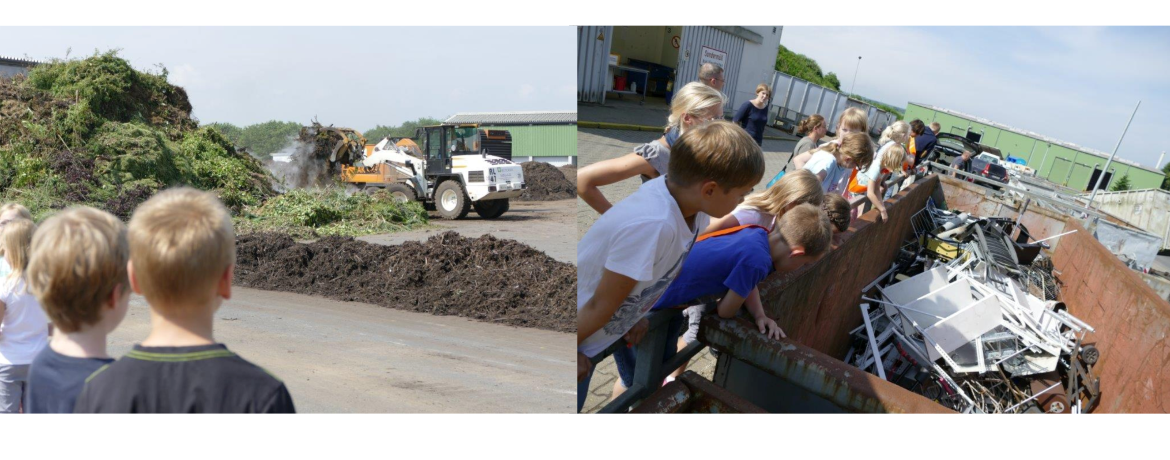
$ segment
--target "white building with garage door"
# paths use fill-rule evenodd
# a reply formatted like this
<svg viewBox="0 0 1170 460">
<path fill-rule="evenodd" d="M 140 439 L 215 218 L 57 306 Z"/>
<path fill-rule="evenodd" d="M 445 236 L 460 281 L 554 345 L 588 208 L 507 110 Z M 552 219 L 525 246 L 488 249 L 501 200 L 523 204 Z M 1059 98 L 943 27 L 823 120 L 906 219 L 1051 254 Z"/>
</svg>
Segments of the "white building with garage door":
<svg viewBox="0 0 1170 460">
<path fill-rule="evenodd" d="M 754 98 L 754 90 L 758 83 L 771 83 L 782 30 L 780 26 L 578 26 L 578 102 L 605 104 L 607 98 L 617 97 L 639 99 L 644 95 L 660 103 L 668 91 L 697 80 L 698 69 L 703 62 L 715 62 L 724 68 L 724 92 L 728 97 L 727 111 L 731 111 L 744 102 Z"/>
</svg>

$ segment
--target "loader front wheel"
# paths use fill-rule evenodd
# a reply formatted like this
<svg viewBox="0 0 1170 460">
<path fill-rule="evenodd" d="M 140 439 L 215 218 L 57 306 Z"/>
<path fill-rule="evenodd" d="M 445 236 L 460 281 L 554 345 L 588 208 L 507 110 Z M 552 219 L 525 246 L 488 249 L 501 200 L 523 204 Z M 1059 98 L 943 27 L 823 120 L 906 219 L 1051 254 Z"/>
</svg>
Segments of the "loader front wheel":
<svg viewBox="0 0 1170 460">
<path fill-rule="evenodd" d="M 506 199 L 485 200 L 481 200 L 474 203 L 473 206 L 476 212 L 481 218 L 488 219 L 494 219 L 499 217 L 505 213 L 509 208 L 509 201 Z"/>
<path fill-rule="evenodd" d="M 436 209 L 443 218 L 451 220 L 461 219 L 465 217 L 470 210 L 470 200 L 460 182 L 456 180 L 449 180 L 441 183 L 435 191 L 435 205 Z"/>
<path fill-rule="evenodd" d="M 410 187 L 404 184 L 398 183 L 387 186 L 386 190 L 394 201 L 401 203 L 416 201 L 416 196 L 414 190 Z"/>
</svg>

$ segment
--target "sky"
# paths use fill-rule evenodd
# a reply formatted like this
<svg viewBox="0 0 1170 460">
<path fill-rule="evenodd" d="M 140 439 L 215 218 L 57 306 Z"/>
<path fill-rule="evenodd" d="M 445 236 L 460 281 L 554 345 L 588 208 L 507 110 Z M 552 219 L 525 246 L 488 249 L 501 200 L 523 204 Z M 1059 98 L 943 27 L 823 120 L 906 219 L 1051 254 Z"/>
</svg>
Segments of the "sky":
<svg viewBox="0 0 1170 460">
<path fill-rule="evenodd" d="M 817 60 L 823 71 L 837 73 L 843 89 L 848 90 L 857 69 L 856 94 L 904 108 L 911 101 L 962 112 L 1107 153 L 1112 152 L 1137 102 L 1142 103 L 1118 151 L 1118 156 L 1153 168 L 1162 151 L 1170 151 L 1170 36 L 1170 27 L 823 27 L 793 26 L 782 29 L 781 45 Z"/>
<path fill-rule="evenodd" d="M 53 58 L 80 57 L 115 48 L 138 70 L 154 70 L 159 62 L 168 69 L 170 82 L 185 88 L 194 107 L 193 115 L 203 123 L 227 122 L 242 126 L 272 120 L 310 123 L 314 117 L 324 124 L 367 130 L 377 125 L 395 125 L 422 117 L 445 118 L 458 112 L 537 111 L 575 111 L 575 33 L 572 27 L 237 27 L 148 27 L 0 27 L 0 54 L 4 56 L 42 60 Z"/>
</svg>

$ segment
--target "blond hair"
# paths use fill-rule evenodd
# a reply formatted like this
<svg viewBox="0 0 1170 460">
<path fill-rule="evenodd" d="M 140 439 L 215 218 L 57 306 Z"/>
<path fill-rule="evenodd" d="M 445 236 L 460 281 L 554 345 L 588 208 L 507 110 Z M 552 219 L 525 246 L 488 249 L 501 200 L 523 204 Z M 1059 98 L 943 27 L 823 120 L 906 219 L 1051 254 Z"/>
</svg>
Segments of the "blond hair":
<svg viewBox="0 0 1170 460">
<path fill-rule="evenodd" d="M 899 171 L 901 170 L 907 153 L 906 149 L 900 144 L 894 143 L 886 147 L 880 162 L 881 167 L 892 172 Z"/>
<path fill-rule="evenodd" d="M 704 84 L 697 82 L 693 82 L 686 85 L 674 95 L 671 104 L 671 112 L 668 119 L 667 131 L 680 125 L 684 114 L 690 114 L 694 116 L 700 116 L 702 112 L 714 106 L 722 107 L 725 102 L 724 96 L 718 91 Z"/>
<path fill-rule="evenodd" d="M 28 220 L 32 220 L 32 216 L 28 208 L 18 203 L 10 202 L 11 203 L 6 203 L 2 206 L 0 206 L 0 214 L 3 214 L 13 210 L 17 211 L 20 217 Z"/>
<path fill-rule="evenodd" d="M 798 127 L 798 131 L 801 135 L 805 135 L 817 128 L 825 124 L 825 118 L 818 114 L 813 114 L 799 123 Z"/>
<path fill-rule="evenodd" d="M 779 219 L 775 230 L 771 234 L 769 238 L 771 246 L 774 250 L 779 242 L 784 242 L 791 248 L 797 245 L 803 249 L 806 256 L 818 257 L 829 249 L 832 236 L 829 219 L 820 207 L 807 203 L 796 206 Z"/>
<path fill-rule="evenodd" d="M 725 190 L 752 185 L 759 182 L 764 172 L 764 158 L 760 147 L 741 127 L 726 121 L 716 121 L 684 132 L 671 149 L 671 155 L 668 166 L 668 180 L 675 184 L 686 186 L 707 180 L 714 181 Z"/>
<path fill-rule="evenodd" d="M 869 167 L 873 159 L 874 151 L 873 143 L 867 134 L 856 132 L 844 135 L 839 142 L 834 141 L 826 144 L 814 151 L 826 151 L 834 154 L 834 156 L 841 154 L 853 160 L 857 169 L 863 170 Z"/>
<path fill-rule="evenodd" d="M 27 269 L 27 282 L 31 292 L 35 295 L 53 324 L 63 332 L 75 332 L 87 325 L 97 324 L 101 317 L 101 307 L 119 285 L 126 291 L 129 287 L 127 272 L 129 249 L 126 225 L 109 213 L 89 207 L 74 207 L 61 212 L 47 219 L 32 238 L 30 254 L 32 258 Z"/>
<path fill-rule="evenodd" d="M 139 206 L 132 215 L 128 230 L 131 260 L 138 287 L 153 309 L 181 302 L 205 303 L 214 300 L 214 288 L 227 269 L 235 263 L 235 238 L 231 219 L 226 208 L 213 194 L 185 187 L 167 190 L 157 194 Z"/>
<path fill-rule="evenodd" d="M 756 88 L 755 92 L 757 95 L 760 91 L 764 91 L 766 94 L 766 98 L 770 99 L 772 95 L 772 91 L 769 85 L 764 83 L 760 83 Z"/>
<path fill-rule="evenodd" d="M 14 278 L 23 276 L 29 263 L 29 247 L 36 225 L 30 219 L 17 219 L 6 224 L 0 232 L 0 247 L 12 270 L 9 276 Z"/>
<path fill-rule="evenodd" d="M 868 133 L 868 117 L 866 112 L 856 107 L 850 107 L 841 114 L 838 125 L 852 130 L 855 132 L 864 133 Z"/>
<path fill-rule="evenodd" d="M 821 187 L 821 181 L 816 175 L 804 169 L 799 170 L 785 174 L 772 186 L 763 191 L 748 195 L 742 204 L 771 214 L 779 219 L 788 207 L 801 204 L 810 204 L 821 206 L 824 200 L 824 193 Z"/>
<path fill-rule="evenodd" d="M 839 232 L 843 232 L 848 229 L 851 219 L 851 208 L 849 203 L 843 196 L 836 194 L 830 194 L 826 196 L 822 211 L 827 218 Z"/>
<path fill-rule="evenodd" d="M 892 141 L 901 144 L 908 143 L 910 131 L 910 126 L 907 122 L 899 120 L 886 127 L 882 132 L 877 145 L 885 145 L 887 142 Z"/>
</svg>

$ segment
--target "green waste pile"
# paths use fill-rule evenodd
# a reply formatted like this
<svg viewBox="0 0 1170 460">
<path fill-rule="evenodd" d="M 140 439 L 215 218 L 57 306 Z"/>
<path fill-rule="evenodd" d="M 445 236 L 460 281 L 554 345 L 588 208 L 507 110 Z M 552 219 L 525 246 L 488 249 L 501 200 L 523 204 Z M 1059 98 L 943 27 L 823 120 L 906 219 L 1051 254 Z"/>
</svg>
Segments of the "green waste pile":
<svg viewBox="0 0 1170 460">
<path fill-rule="evenodd" d="M 198 125 L 184 89 L 168 83 L 166 69 L 156 74 L 134 69 L 113 51 L 78 60 L 59 60 L 33 68 L 26 77 L 0 78 L 0 200 L 20 202 L 31 209 L 37 219 L 74 203 L 105 209 L 125 219 L 137 205 L 158 191 L 178 184 L 213 191 L 236 213 L 249 206 L 258 206 L 274 194 L 271 175 L 251 156 L 240 153 L 216 130 Z"/>
<path fill-rule="evenodd" d="M 345 190 L 337 187 L 327 188 L 295 189 L 272 198 L 262 205 L 246 207 L 235 219 L 236 233 L 241 234 L 268 231 L 278 231 L 299 239 L 314 239 L 327 236 L 355 236 L 402 231 L 427 225 L 427 213 L 418 202 L 398 203 L 384 191 L 368 194 L 359 192 L 347 194 Z"/>
</svg>

